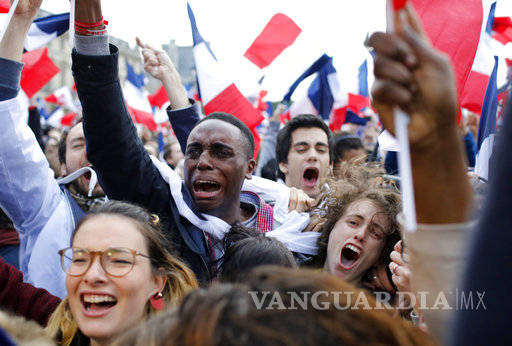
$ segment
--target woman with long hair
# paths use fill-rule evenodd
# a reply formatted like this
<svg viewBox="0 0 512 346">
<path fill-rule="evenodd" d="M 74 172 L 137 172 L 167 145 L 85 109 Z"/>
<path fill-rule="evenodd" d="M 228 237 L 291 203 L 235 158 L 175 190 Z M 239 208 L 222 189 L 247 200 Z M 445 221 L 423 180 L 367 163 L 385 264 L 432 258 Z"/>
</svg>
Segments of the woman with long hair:
<svg viewBox="0 0 512 346">
<path fill-rule="evenodd" d="M 388 269 L 391 253 L 397 242 L 401 239 L 397 217 L 401 210 L 401 201 L 399 193 L 393 185 L 385 184 L 375 169 L 358 166 L 346 166 L 343 175 L 344 179 L 329 181 L 329 190 L 325 195 L 322 207 L 326 221 L 318 241 L 319 247 L 319 260 L 324 269 L 330 273 L 360 287 L 364 286 L 373 290 L 383 290 L 395 293 L 391 278 L 392 274 Z"/>
<path fill-rule="evenodd" d="M 72 238 L 71 247 L 60 250 L 62 268 L 66 273 L 66 286 L 68 294 L 53 314 L 47 326 L 47 331 L 63 345 L 99 345 L 108 344 L 111 340 L 160 310 L 177 304 L 186 292 L 197 287 L 197 281 L 192 271 L 182 262 L 168 252 L 165 239 L 159 227 L 158 216 L 147 213 L 143 208 L 123 202 L 111 201 L 104 205 L 90 211 L 77 226 Z"/>
</svg>

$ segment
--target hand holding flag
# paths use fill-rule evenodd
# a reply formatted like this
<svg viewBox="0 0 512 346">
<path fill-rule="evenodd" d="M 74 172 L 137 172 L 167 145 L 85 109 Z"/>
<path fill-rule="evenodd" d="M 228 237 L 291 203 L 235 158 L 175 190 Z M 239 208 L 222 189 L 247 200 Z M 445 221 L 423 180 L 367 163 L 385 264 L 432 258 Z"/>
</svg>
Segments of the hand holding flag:
<svg viewBox="0 0 512 346">
<path fill-rule="evenodd" d="M 414 230 L 416 225 L 416 212 L 419 223 L 453 223 L 465 221 L 471 200 L 471 191 L 466 174 L 466 169 L 457 129 L 457 96 L 452 68 L 447 56 L 433 48 L 424 33 L 420 22 L 411 6 L 407 5 L 400 15 L 395 17 L 396 34 L 375 33 L 368 42 L 376 54 L 374 73 L 376 78 L 372 92 L 374 106 L 378 109 L 381 121 L 389 131 L 395 131 L 394 112 L 399 107 L 407 112 L 410 122 L 405 134 L 410 136 L 412 167 L 412 174 L 407 179 L 414 177 L 414 186 L 410 186 L 409 194 L 405 194 L 405 184 L 402 185 L 404 211 L 407 230 Z M 412 214 L 405 208 L 412 205 Z M 415 193 L 418 199 L 409 199 Z M 413 214 L 413 222 L 407 219 Z M 451 196 L 448 201 L 445 196 Z"/>
<path fill-rule="evenodd" d="M 423 30 L 422 25 L 411 5 L 407 5 L 404 10 L 405 17 L 399 16 L 395 17 L 396 35 L 377 33 L 373 34 L 368 41 L 368 45 L 372 47 L 377 55 L 375 62 L 374 71 L 376 78 L 372 92 L 373 98 L 372 105 L 378 112 L 383 125 L 394 133 L 393 110 L 396 105 L 410 114 L 409 135 L 411 148 L 422 147 L 431 143 L 437 129 L 449 127 L 456 129 L 457 97 L 453 72 L 448 58 L 442 53 L 433 48 Z"/>
</svg>

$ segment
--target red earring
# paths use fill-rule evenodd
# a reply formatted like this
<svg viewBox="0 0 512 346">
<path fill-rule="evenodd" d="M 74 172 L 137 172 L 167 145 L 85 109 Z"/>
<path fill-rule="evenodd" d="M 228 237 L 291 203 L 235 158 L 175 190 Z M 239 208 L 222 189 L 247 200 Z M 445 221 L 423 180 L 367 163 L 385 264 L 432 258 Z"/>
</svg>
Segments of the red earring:
<svg viewBox="0 0 512 346">
<path fill-rule="evenodd" d="M 156 310 L 163 310 L 164 306 L 163 296 L 161 292 L 159 292 L 152 296 L 151 295 L 150 302 L 151 306 Z"/>
</svg>

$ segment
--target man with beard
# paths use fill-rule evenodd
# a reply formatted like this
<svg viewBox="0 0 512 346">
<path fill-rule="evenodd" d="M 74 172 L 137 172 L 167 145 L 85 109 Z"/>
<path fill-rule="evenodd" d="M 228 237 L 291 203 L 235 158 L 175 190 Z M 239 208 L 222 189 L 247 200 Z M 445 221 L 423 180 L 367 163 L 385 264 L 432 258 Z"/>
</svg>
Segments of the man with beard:
<svg viewBox="0 0 512 346">
<path fill-rule="evenodd" d="M 34 135 L 26 123 L 17 99 L 22 66 L 21 61 L 24 41 L 29 28 L 41 4 L 41 0 L 36 1 L 20 0 L 11 21 L 0 44 L 0 121 L 2 129 L 0 133 L 0 206 L 12 221 L 20 236 L 20 267 L 27 282 L 46 289 L 51 293 L 62 298 L 66 295 L 65 276 L 60 267 L 57 251 L 62 248 L 68 247 L 73 229 L 90 205 L 102 200 L 103 192 L 99 186 L 94 187 L 96 178 L 86 158 L 84 136 L 81 124 L 75 125 L 68 133 L 61 150 L 63 154 L 61 173 L 67 176 L 59 181 L 55 180 L 54 173 L 49 167 L 48 162 Z"/>
</svg>

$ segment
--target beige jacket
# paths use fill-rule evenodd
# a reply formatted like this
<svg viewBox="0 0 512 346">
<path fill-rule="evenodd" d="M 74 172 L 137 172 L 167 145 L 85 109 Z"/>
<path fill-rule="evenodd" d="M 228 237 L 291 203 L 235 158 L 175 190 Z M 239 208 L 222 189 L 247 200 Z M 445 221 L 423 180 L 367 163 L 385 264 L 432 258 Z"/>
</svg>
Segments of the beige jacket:
<svg viewBox="0 0 512 346">
<path fill-rule="evenodd" d="M 461 300 L 462 294 L 459 287 L 463 270 L 463 266 L 468 253 L 467 248 L 475 222 L 468 223 L 435 225 L 431 224 L 419 224 L 416 232 L 403 232 L 404 243 L 410 255 L 413 289 L 417 294 L 420 304 L 421 313 L 425 320 L 430 334 L 441 343 L 446 339 L 454 312 L 463 304 Z"/>
</svg>

